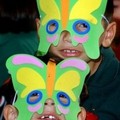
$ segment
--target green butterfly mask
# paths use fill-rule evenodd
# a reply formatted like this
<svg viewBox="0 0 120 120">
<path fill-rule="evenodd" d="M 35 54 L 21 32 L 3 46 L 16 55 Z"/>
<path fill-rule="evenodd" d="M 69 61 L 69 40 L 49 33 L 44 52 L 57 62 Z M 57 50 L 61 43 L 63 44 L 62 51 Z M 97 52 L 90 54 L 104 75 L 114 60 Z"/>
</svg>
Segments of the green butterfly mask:
<svg viewBox="0 0 120 120">
<path fill-rule="evenodd" d="M 56 108 L 57 113 L 63 113 L 65 116 L 67 120 L 73 120 L 77 119 L 77 114 L 80 110 L 79 104 L 78 99 L 79 101 L 79 96 L 81 92 L 83 86 L 84 80 L 86 76 L 89 72 L 89 68 L 87 64 L 83 61 L 79 59 L 75 58 L 71 58 L 64 60 L 58 64 L 56 66 L 55 62 L 50 60 L 47 65 L 39 59 L 33 56 L 24 54 L 20 54 L 12 56 L 7 60 L 7 61 L 6 65 L 12 77 L 12 80 L 14 88 L 17 94 L 17 99 L 15 103 L 14 104 L 18 109 L 19 113 L 18 120 L 30 120 L 30 119 L 33 114 L 33 113 L 37 112 L 41 114 L 44 108 L 43 107 L 46 99 L 50 98 L 54 100 Z M 62 97 L 60 96 L 64 96 L 66 100 L 66 102 L 60 98 Z"/>
<path fill-rule="evenodd" d="M 55 46 L 57 46 L 58 45 L 61 33 L 66 30 L 67 31 L 70 33 L 71 37 L 72 44 L 73 46 L 77 46 L 78 44 L 82 44 L 84 48 L 86 53 L 90 58 L 94 59 L 98 58 L 100 53 L 99 48 L 99 39 L 104 30 L 102 25 L 101 22 L 105 12 L 106 6 L 108 0 L 37 0 L 38 9 L 40 14 L 40 18 L 41 23 L 39 31 L 40 41 L 39 48 L 38 48 L 41 54 L 41 55 L 45 55 L 48 51 L 51 44 L 52 44 Z M 82 30 L 78 28 L 79 25 L 84 26 L 85 29 L 82 29 Z"/>
</svg>

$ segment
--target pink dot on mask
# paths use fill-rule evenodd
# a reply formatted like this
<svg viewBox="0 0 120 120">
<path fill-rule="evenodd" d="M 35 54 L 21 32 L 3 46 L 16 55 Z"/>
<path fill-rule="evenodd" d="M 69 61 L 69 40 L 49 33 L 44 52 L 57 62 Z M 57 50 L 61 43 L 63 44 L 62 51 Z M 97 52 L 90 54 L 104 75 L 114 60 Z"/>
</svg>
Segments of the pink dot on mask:
<svg viewBox="0 0 120 120">
<path fill-rule="evenodd" d="M 42 104 L 39 104 L 33 107 L 34 106 L 28 106 L 28 110 L 31 112 L 37 112 L 42 106 Z"/>
<path fill-rule="evenodd" d="M 83 43 L 87 41 L 88 39 L 88 35 L 87 35 L 83 37 L 82 38 L 77 36 L 74 36 L 74 40 L 78 42 L 79 43 Z"/>
</svg>

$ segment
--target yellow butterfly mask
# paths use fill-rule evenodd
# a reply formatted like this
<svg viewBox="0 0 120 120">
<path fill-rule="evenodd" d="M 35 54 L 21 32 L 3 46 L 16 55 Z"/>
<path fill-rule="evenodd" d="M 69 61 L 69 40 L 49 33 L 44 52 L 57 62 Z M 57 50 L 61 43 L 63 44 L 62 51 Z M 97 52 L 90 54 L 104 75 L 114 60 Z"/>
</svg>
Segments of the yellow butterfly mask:
<svg viewBox="0 0 120 120">
<path fill-rule="evenodd" d="M 19 112 L 18 120 L 30 120 L 31 117 L 34 112 L 42 113 L 44 103 L 47 98 L 50 98 L 54 100 L 57 112 L 59 113 L 63 113 L 65 116 L 67 120 L 73 120 L 77 119 L 77 114 L 80 110 L 79 105 L 78 99 L 79 101 L 79 96 L 81 92 L 83 86 L 84 80 L 86 76 L 89 72 L 89 68 L 87 64 L 83 61 L 79 59 L 75 58 L 69 58 L 63 61 L 56 65 L 56 63 L 52 60 L 50 60 L 47 64 L 47 65 L 39 59 L 33 56 L 24 54 L 19 54 L 17 55 L 11 56 L 7 61 L 6 65 L 12 77 L 12 80 L 14 88 L 17 94 L 17 99 L 14 105 L 18 108 Z M 63 99 L 64 97 L 65 101 Z"/>
</svg>

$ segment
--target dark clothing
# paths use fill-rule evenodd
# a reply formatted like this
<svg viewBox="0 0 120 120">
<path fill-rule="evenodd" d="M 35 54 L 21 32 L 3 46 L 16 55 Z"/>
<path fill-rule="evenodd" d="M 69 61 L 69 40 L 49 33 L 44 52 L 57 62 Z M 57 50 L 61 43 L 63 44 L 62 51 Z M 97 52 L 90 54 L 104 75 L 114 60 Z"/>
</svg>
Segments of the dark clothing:
<svg viewBox="0 0 120 120">
<path fill-rule="evenodd" d="M 103 48 L 102 50 L 103 58 L 102 62 L 99 67 L 97 71 L 93 75 L 86 79 L 86 84 L 88 89 L 88 93 L 89 95 L 86 100 L 85 99 L 81 106 L 85 107 L 89 112 L 92 112 L 99 116 L 99 120 L 120 120 L 120 62 L 116 59 L 114 54 L 112 50 L 109 48 L 105 49 Z"/>
<path fill-rule="evenodd" d="M 2 86 L 5 80 L 9 78 L 10 77 L 8 73 L 8 71 L 5 64 L 8 57 L 10 57 L 12 55 L 22 53 L 34 55 L 37 50 L 39 42 L 37 37 L 37 33 L 33 31 L 34 32 L 22 33 L 16 34 L 10 33 L 4 34 L 0 34 L 0 86 Z"/>
</svg>

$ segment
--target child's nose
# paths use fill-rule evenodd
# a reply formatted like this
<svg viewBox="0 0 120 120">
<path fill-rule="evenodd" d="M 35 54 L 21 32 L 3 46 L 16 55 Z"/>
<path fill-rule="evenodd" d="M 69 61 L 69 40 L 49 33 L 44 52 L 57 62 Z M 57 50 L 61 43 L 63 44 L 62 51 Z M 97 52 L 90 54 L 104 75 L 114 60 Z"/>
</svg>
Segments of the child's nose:
<svg viewBox="0 0 120 120">
<path fill-rule="evenodd" d="M 45 101 L 44 105 L 46 106 L 46 105 L 50 106 L 54 106 L 55 104 L 53 99 L 49 98 Z"/>
<path fill-rule="evenodd" d="M 71 36 L 69 31 L 65 30 L 64 31 L 63 30 L 61 34 L 61 38 L 64 42 L 68 42 L 71 43 L 72 41 L 71 40 Z"/>
<path fill-rule="evenodd" d="M 50 98 L 49 98 L 45 101 L 44 106 L 44 112 L 48 113 L 52 113 L 50 112 L 55 113 L 56 113 L 56 109 L 54 100 Z"/>
</svg>

